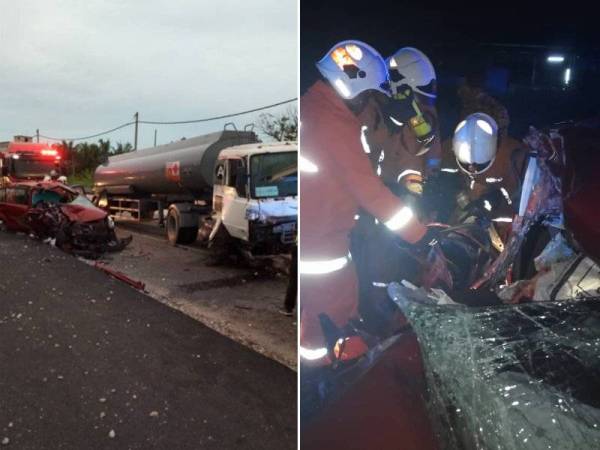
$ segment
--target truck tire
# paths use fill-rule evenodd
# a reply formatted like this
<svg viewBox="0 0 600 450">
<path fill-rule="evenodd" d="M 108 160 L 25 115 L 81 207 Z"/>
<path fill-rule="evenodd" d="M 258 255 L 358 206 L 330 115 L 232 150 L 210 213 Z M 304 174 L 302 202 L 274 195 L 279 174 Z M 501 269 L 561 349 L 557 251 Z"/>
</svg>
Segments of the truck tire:
<svg viewBox="0 0 600 450">
<path fill-rule="evenodd" d="M 166 221 L 167 238 L 172 245 L 181 244 L 189 244 L 195 242 L 198 234 L 198 226 L 188 227 L 181 227 L 182 220 L 181 215 L 177 208 L 169 208 Z"/>
</svg>

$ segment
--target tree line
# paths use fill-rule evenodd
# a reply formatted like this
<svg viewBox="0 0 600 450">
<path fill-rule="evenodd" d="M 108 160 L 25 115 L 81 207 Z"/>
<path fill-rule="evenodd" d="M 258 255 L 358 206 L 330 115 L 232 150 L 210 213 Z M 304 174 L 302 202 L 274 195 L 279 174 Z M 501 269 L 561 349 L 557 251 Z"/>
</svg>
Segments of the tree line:
<svg viewBox="0 0 600 450">
<path fill-rule="evenodd" d="M 111 146 L 110 140 L 105 140 L 101 139 L 96 143 L 92 143 L 84 142 L 76 145 L 71 141 L 62 141 L 62 145 L 64 153 L 64 161 L 68 166 L 68 170 L 71 174 L 87 172 L 92 172 L 110 156 L 127 153 L 133 150 L 132 144 L 119 142 Z"/>
</svg>

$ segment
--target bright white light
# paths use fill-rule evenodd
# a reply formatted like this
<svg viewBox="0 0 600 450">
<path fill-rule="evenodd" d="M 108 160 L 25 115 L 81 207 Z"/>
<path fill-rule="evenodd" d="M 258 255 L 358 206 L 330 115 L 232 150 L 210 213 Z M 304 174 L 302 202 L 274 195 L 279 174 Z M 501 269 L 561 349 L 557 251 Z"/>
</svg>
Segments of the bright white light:
<svg viewBox="0 0 600 450">
<path fill-rule="evenodd" d="M 404 126 L 404 123 L 400 121 L 399 121 L 392 116 L 389 116 L 390 120 L 396 125 L 400 127 Z"/>
<path fill-rule="evenodd" d="M 336 79 L 334 83 L 338 91 L 344 97 L 349 98 L 351 94 L 349 89 L 344 82 L 344 81 L 338 78 L 339 79 Z"/>
<path fill-rule="evenodd" d="M 351 44 L 346 46 L 346 50 L 348 53 L 354 60 L 359 61 L 362 59 L 363 55 L 361 48 L 355 45 Z"/>
<path fill-rule="evenodd" d="M 387 283 L 377 282 L 372 282 L 372 285 L 375 287 L 384 288 L 388 286 L 388 284 Z"/>
<path fill-rule="evenodd" d="M 566 85 L 568 85 L 570 81 L 571 77 L 571 69 L 569 68 L 568 67 L 565 71 L 564 77 L 564 81 Z"/>
<path fill-rule="evenodd" d="M 498 183 L 503 181 L 503 179 L 502 177 L 496 178 L 492 177 L 488 177 L 485 179 L 486 183 Z"/>
<path fill-rule="evenodd" d="M 513 219 L 509 217 L 500 217 L 492 219 L 492 221 L 497 222 L 512 223 Z"/>
<path fill-rule="evenodd" d="M 361 138 L 360 138 L 363 149 L 365 153 L 370 154 L 371 150 L 369 145 L 367 141 L 365 133 L 368 128 L 368 127 L 363 125 L 361 128 Z"/>
<path fill-rule="evenodd" d="M 560 63 L 564 62 L 564 57 L 559 55 L 552 55 L 547 58 L 547 62 L 554 63 Z"/>
<path fill-rule="evenodd" d="M 391 58 L 390 61 L 390 66 L 391 68 L 395 68 L 397 67 L 397 63 L 395 59 L 393 58 Z"/>
<path fill-rule="evenodd" d="M 340 270 L 348 264 L 349 258 L 347 257 L 335 258 L 337 259 L 314 261 L 300 261 L 300 274 L 326 274 L 334 272 Z"/>
<path fill-rule="evenodd" d="M 12 155 L 12 158 L 15 159 L 19 159 L 20 157 L 20 155 L 16 154 Z"/>
<path fill-rule="evenodd" d="M 512 201 L 508 192 L 504 187 L 501 187 L 500 189 L 505 199 L 509 205 L 512 205 Z"/>
<path fill-rule="evenodd" d="M 412 211 L 409 207 L 404 207 L 391 218 L 384 224 L 392 231 L 396 231 L 402 228 L 412 219 L 414 215 Z"/>
<path fill-rule="evenodd" d="M 481 129 L 486 133 L 490 135 L 494 134 L 491 126 L 487 121 L 480 119 L 479 118 L 476 122 L 480 129 Z"/>
<path fill-rule="evenodd" d="M 379 156 L 378 162 L 383 162 L 385 157 L 385 154 L 383 149 L 382 149 Z"/>
<path fill-rule="evenodd" d="M 472 161 L 470 151 L 471 148 L 469 143 L 467 142 L 462 142 L 459 144 L 458 153 L 458 158 L 461 162 L 466 163 L 471 163 Z"/>
<path fill-rule="evenodd" d="M 309 349 L 301 346 L 299 346 L 299 353 L 302 358 L 312 361 L 320 359 L 326 356 L 328 352 L 326 348 Z"/>
<path fill-rule="evenodd" d="M 380 176 L 381 176 L 382 172 L 382 168 L 380 164 L 378 164 L 376 171 L 377 175 Z"/>
<path fill-rule="evenodd" d="M 484 200 L 484 207 L 487 211 L 491 211 L 492 210 L 492 206 L 490 202 L 488 200 Z"/>
<path fill-rule="evenodd" d="M 359 220 L 360 219 L 360 215 L 356 214 L 354 217 L 354 220 Z"/>
<path fill-rule="evenodd" d="M 466 120 L 464 120 L 458 124 L 455 130 L 455 133 L 459 131 L 462 127 L 464 127 L 466 123 Z"/>
<path fill-rule="evenodd" d="M 309 160 L 301 155 L 299 155 L 299 167 L 300 171 L 304 172 L 315 173 L 319 171 L 318 166 L 317 166 Z"/>
<path fill-rule="evenodd" d="M 450 168 L 440 168 L 441 172 L 453 173 L 457 173 L 459 171 L 458 169 Z"/>
</svg>

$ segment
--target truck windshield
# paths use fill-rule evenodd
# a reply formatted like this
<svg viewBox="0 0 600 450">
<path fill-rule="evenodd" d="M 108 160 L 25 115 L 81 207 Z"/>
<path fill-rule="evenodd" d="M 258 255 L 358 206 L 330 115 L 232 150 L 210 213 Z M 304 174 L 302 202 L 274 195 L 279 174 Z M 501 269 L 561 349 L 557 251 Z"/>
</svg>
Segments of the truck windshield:
<svg viewBox="0 0 600 450">
<path fill-rule="evenodd" d="M 50 171 L 56 168 L 54 161 L 48 160 L 25 158 L 22 157 L 18 159 L 12 159 L 12 171 L 11 175 L 20 179 L 41 179 L 50 173 Z"/>
<path fill-rule="evenodd" d="M 251 190 L 253 198 L 297 196 L 297 181 L 298 177 L 297 162 L 297 152 L 283 152 L 279 153 L 270 153 L 251 156 Z"/>
</svg>

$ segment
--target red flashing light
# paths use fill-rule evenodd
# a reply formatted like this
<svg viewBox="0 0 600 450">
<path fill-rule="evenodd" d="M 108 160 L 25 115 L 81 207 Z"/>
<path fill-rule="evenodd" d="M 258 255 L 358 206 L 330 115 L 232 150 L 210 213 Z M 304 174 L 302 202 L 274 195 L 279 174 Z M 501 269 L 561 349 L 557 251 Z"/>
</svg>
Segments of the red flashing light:
<svg viewBox="0 0 600 450">
<path fill-rule="evenodd" d="M 44 149 L 40 151 L 43 156 L 57 156 L 58 153 L 57 150 L 47 149 Z"/>
</svg>

